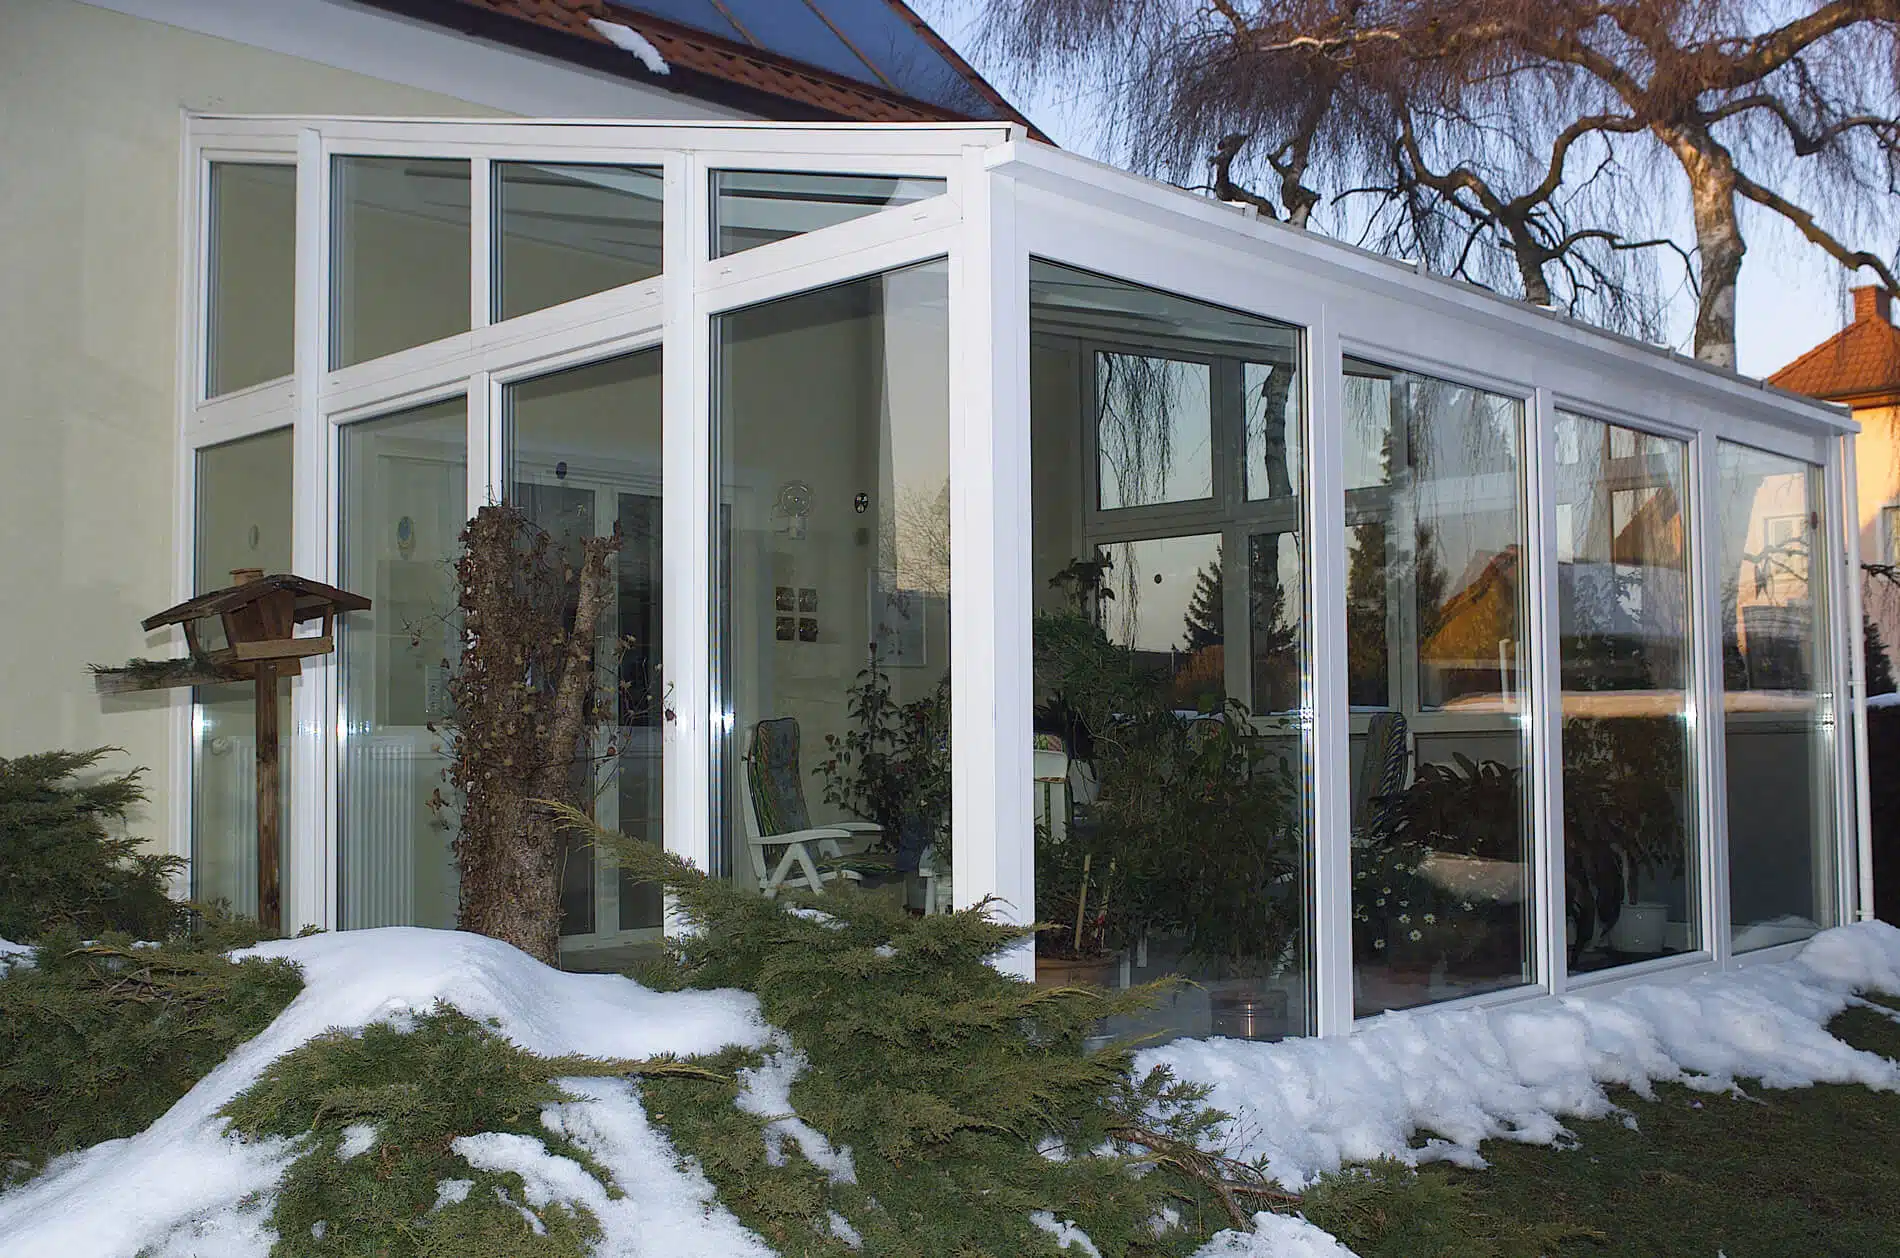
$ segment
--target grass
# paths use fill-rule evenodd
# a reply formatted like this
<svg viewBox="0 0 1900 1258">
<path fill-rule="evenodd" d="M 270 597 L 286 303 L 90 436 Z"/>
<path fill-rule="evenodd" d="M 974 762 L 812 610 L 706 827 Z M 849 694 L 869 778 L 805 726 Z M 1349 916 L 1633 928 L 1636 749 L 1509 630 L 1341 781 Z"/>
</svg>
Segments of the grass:
<svg viewBox="0 0 1900 1258">
<path fill-rule="evenodd" d="M 1579 1147 L 1566 1150 L 1493 1142 L 1483 1148 L 1491 1169 L 1473 1172 L 1430 1169 L 1411 1183 L 1395 1182 L 1345 1207 L 1321 1195 L 1307 1214 L 1350 1241 L 1362 1258 L 1413 1258 L 1428 1253 L 1564 1258 L 1824 1258 L 1900 1253 L 1900 1095 L 1841 1085 L 1775 1091 L 1745 1085 L 1743 1099 L 1663 1086 L 1653 1101 L 1627 1094 L 1615 1098 L 1637 1121 L 1634 1130 L 1617 1120 L 1572 1123 Z M 1900 1026 L 1870 1009 L 1854 1008 L 1833 1023 L 1834 1034 L 1863 1049 L 1900 1059 Z M 1463 1207 L 1455 1236 L 1422 1237 L 1406 1220 L 1418 1197 L 1447 1188 L 1459 1194 Z M 1425 1211 L 1442 1228 L 1444 1211 Z"/>
</svg>

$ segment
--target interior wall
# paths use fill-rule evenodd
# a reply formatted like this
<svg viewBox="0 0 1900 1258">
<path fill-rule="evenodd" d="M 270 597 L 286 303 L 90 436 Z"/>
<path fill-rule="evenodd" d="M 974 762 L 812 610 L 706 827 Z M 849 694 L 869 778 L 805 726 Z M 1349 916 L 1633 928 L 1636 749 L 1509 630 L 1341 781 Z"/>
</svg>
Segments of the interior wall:
<svg viewBox="0 0 1900 1258">
<path fill-rule="evenodd" d="M 0 585 L 39 594 L 44 612 L 19 618 L 8 639 L 11 667 L 0 673 L 0 756 L 109 744 L 126 749 L 113 766 L 145 765 L 150 799 L 130 826 L 155 845 L 182 851 L 186 836 L 168 833 L 174 764 L 166 693 L 102 699 L 93 694 L 84 666 L 171 652 L 171 638 L 141 633 L 138 620 L 175 601 L 178 470 L 177 377 L 181 147 L 185 111 L 448 115 L 487 112 L 458 101 L 65 0 L 5 0 L 0 10 L 0 206 L 0 378 L 8 383 L 0 421 L 7 457 L 0 461 L 0 532 L 13 542 L 0 553 Z"/>
</svg>

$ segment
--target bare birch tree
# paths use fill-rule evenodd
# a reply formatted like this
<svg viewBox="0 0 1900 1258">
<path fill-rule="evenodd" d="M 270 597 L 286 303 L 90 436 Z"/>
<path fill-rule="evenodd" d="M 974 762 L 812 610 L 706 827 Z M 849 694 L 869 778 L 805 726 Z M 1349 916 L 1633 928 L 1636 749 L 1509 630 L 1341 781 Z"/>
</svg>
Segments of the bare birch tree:
<svg viewBox="0 0 1900 1258">
<path fill-rule="evenodd" d="M 988 47 L 1008 62 L 1038 73 L 1060 68 L 1083 77 L 1107 99 L 1107 141 L 1135 168 L 1187 182 L 1205 168 L 1207 190 L 1297 225 L 1319 225 L 1318 211 L 1358 196 L 1375 198 L 1359 223 L 1367 243 L 1617 328 L 1654 335 L 1661 299 L 1651 254 L 1692 261 L 1697 357 L 1733 366 L 1736 289 L 1745 252 L 1742 207 L 1780 217 L 1849 271 L 1866 268 L 1894 288 L 1895 192 L 1900 190 L 1900 0 L 1832 0 L 1791 19 L 1780 0 L 989 0 Z M 1671 240 L 1653 174 L 1682 171 L 1694 250 Z M 1340 212 L 1326 226 L 1351 229 L 1354 217 Z"/>
</svg>

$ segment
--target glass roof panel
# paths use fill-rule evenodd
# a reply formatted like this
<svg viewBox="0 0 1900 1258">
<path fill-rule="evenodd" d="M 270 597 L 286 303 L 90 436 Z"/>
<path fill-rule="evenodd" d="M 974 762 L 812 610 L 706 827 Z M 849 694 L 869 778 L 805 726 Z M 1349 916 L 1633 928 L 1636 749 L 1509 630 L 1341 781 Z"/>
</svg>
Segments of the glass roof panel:
<svg viewBox="0 0 1900 1258">
<path fill-rule="evenodd" d="M 614 7 L 661 18 L 741 44 L 752 43 L 720 11 L 714 0 L 615 0 Z"/>
<path fill-rule="evenodd" d="M 750 42 L 764 50 L 877 86 L 884 86 L 867 65 L 839 38 L 819 15 L 802 0 L 718 0 L 725 10 L 750 38 Z"/>
<path fill-rule="evenodd" d="M 998 110 L 922 35 L 885 0 L 805 0 L 824 14 L 851 44 L 856 53 L 874 66 L 903 94 L 978 118 L 997 118 Z"/>
</svg>

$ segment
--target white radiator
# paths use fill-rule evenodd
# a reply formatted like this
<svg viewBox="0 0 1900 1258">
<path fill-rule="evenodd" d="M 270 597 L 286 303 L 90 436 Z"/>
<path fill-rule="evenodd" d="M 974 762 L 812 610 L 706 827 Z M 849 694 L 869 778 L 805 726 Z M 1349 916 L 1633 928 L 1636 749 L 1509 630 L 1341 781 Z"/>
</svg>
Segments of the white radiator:
<svg viewBox="0 0 1900 1258">
<path fill-rule="evenodd" d="M 343 817 L 340 878 L 342 925 L 351 928 L 413 924 L 416 918 L 414 864 L 417 858 L 419 817 L 416 784 L 421 745 L 416 737 L 402 735 L 356 736 L 346 740 L 342 769 Z"/>
</svg>

